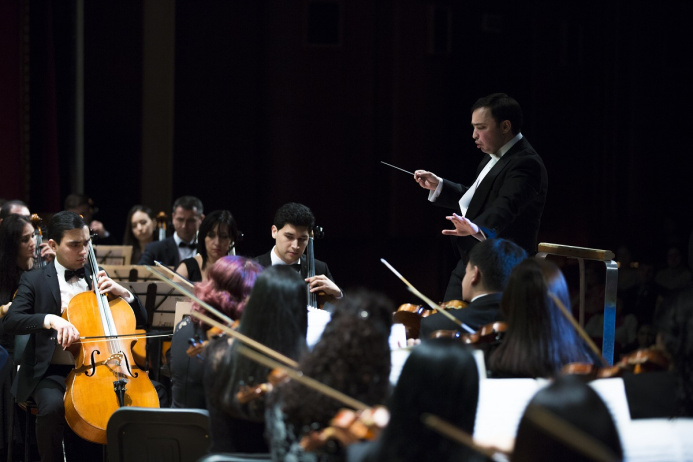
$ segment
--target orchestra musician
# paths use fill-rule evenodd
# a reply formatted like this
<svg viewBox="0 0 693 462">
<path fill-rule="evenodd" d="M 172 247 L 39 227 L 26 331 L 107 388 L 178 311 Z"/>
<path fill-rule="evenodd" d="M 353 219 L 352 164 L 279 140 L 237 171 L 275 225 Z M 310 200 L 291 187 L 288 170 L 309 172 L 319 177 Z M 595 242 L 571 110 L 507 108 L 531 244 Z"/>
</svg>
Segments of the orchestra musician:
<svg viewBox="0 0 693 462">
<path fill-rule="evenodd" d="M 123 241 L 123 245 L 129 245 L 133 248 L 131 257 L 131 261 L 135 263 L 139 261 L 147 245 L 155 240 L 157 228 L 156 216 L 150 207 L 143 205 L 135 205 L 130 210 L 127 215 L 125 231 Z"/>
<path fill-rule="evenodd" d="M 529 258 L 518 264 L 511 273 L 501 300 L 501 312 L 507 323 L 507 328 L 503 341 L 489 356 L 487 366 L 490 375 L 495 378 L 509 377 L 518 378 L 549 378 L 559 374 L 563 366 L 570 363 L 584 363 L 591 364 L 595 362 L 583 340 L 549 294 L 553 294 L 570 310 L 570 302 L 567 283 L 560 269 L 552 262 L 542 259 Z"/>
<path fill-rule="evenodd" d="M 656 418 L 693 417 L 693 287 L 680 291 L 665 300 L 657 316 L 657 324 L 658 330 L 655 350 L 664 352 L 670 358 L 671 366 L 668 370 L 643 372 L 639 374 L 624 373 L 623 380 L 632 419 Z"/>
<path fill-rule="evenodd" d="M 472 116 L 473 138 L 477 147 L 486 154 L 477 169 L 477 177 L 472 186 L 468 187 L 446 180 L 429 171 L 419 170 L 414 171 L 414 178 L 421 187 L 429 190 L 429 200 L 436 205 L 455 210 L 455 214 L 447 217 L 455 227 L 451 230 L 444 230 L 443 234 L 452 236 L 460 259 L 450 278 L 444 300 L 461 300 L 461 282 L 466 266 L 470 249 L 481 240 L 491 237 L 500 237 L 514 241 L 532 255 L 536 253 L 538 232 L 547 192 L 547 173 L 542 160 L 522 134 L 522 111 L 518 102 L 506 94 L 496 93 L 478 99 L 471 108 Z"/>
<path fill-rule="evenodd" d="M 488 324 L 502 320 L 499 309 L 502 294 L 512 269 L 519 263 L 526 258 L 527 254 L 521 247 L 511 241 L 503 239 L 489 239 L 479 243 L 471 249 L 465 273 L 462 282 L 462 298 L 470 303 L 463 309 L 448 311 L 455 317 L 475 331 Z M 423 341 L 428 338 L 433 331 L 451 329 L 457 327 L 446 317 L 438 313 L 421 318 L 420 337 Z"/>
<path fill-rule="evenodd" d="M 64 210 L 75 212 L 83 217 L 91 232 L 98 236 L 98 244 L 107 245 L 115 245 L 116 241 L 110 233 L 105 227 L 103 223 L 97 220 L 92 220 L 93 216 L 100 210 L 95 206 L 93 201 L 88 195 L 80 193 L 72 193 L 65 198 L 64 205 Z"/>
<path fill-rule="evenodd" d="M 154 265 L 155 260 L 166 266 L 174 268 L 184 259 L 194 256 L 197 248 L 197 233 L 204 217 L 202 201 L 194 196 L 182 196 L 174 201 L 171 218 L 175 233 L 162 241 L 155 241 L 147 245 L 144 253 L 138 261 L 138 265 Z"/>
<path fill-rule="evenodd" d="M 316 346 L 299 361 L 299 369 L 303 374 L 370 406 L 383 405 L 389 391 L 389 377 L 391 361 L 388 341 L 394 306 L 385 296 L 368 291 L 358 290 L 338 303 L 336 310 Z M 318 453 L 306 453 L 300 443 L 302 438 L 308 436 L 311 431 L 318 432 L 325 429 L 343 405 L 321 393 L 294 381 L 290 380 L 273 389 L 269 396 L 266 411 L 266 427 L 272 460 L 318 461 L 343 460 L 344 453 L 338 445 L 326 444 Z"/>
<path fill-rule="evenodd" d="M 88 274 L 84 274 L 90 237 L 89 229 L 83 218 L 74 212 L 62 211 L 52 216 L 48 228 L 48 244 L 56 255 L 56 259 L 43 268 L 23 273 L 13 302 L 3 321 L 7 332 L 11 334 L 31 334 L 20 361 L 20 366 L 13 388 L 16 392 L 16 398 L 20 403 L 32 398 L 38 409 L 36 421 L 36 439 L 42 462 L 63 460 L 63 432 L 67 436 L 63 402 L 66 377 L 74 365 L 74 360 L 64 350 L 79 339 L 80 334 L 72 324 L 61 317 L 73 296 L 89 290 L 92 282 Z M 146 323 L 146 312 L 137 298 L 106 275 L 104 271 L 99 271 L 99 292 L 121 297 L 133 307 L 138 326 Z M 69 461 L 71 456 L 70 444 L 66 437 L 66 451 Z M 76 455 L 75 460 L 83 460 L 84 454 Z"/>
<path fill-rule="evenodd" d="M 549 461 L 574 462 L 590 460 L 601 460 L 622 461 L 624 456 L 619 434 L 610 411 L 597 393 L 583 381 L 574 376 L 558 376 L 547 386 L 538 391 L 531 400 L 520 420 L 516 435 L 511 461 L 515 462 L 536 461 L 540 462 Z M 546 426 L 556 428 L 551 421 L 545 422 L 540 415 L 535 414 L 537 409 L 547 413 L 552 417 L 570 425 L 573 432 L 579 432 L 583 439 L 578 440 L 574 433 L 566 433 L 559 438 L 547 431 Z M 590 457 L 596 449 L 606 457 L 596 458 Z M 574 444 L 566 444 L 572 440 Z"/>
<path fill-rule="evenodd" d="M 225 256 L 210 267 L 206 281 L 195 285 L 194 290 L 196 296 L 216 309 L 222 312 L 232 320 L 240 319 L 255 281 L 263 269 L 257 262 L 240 256 Z M 170 360 L 172 399 L 172 408 L 206 408 L 203 380 L 204 353 L 192 357 L 188 356 L 189 339 L 199 338 L 201 342 L 208 339 L 209 326 L 187 315 L 177 326 L 171 341 Z M 192 311 L 207 314 L 206 310 L 193 301 Z"/>
<path fill-rule="evenodd" d="M 331 273 L 325 262 L 315 259 L 315 276 L 308 278 L 307 261 L 304 253 L 315 224 L 315 219 L 313 213 L 307 206 L 297 203 L 286 203 L 276 211 L 271 229 L 272 237 L 275 241 L 275 245 L 271 251 L 255 258 L 262 266 L 267 267 L 274 265 L 289 265 L 295 267 L 305 279 L 310 287 L 310 292 L 321 292 L 338 299 L 343 296 L 341 289 L 337 286 Z"/>
<path fill-rule="evenodd" d="M 428 460 L 433 461 L 459 461 L 486 460 L 469 448 L 451 440 L 437 431 L 429 428 L 422 422 L 422 413 L 429 413 L 445 420 L 471 436 L 474 429 L 479 391 L 479 374 L 477 364 L 469 347 L 454 339 L 442 338 L 424 342 L 414 348 L 405 363 L 393 394 L 389 400 L 390 421 L 377 439 L 372 442 L 353 444 L 348 447 L 348 461 L 390 461 L 411 462 Z"/>
<path fill-rule="evenodd" d="M 23 201 L 19 200 L 9 200 L 4 203 L 0 209 L 0 225 L 2 224 L 3 220 L 12 214 L 16 214 L 21 215 L 28 217 L 30 216 L 30 212 L 28 206 Z"/>
<path fill-rule="evenodd" d="M 265 412 L 264 399 L 258 399 L 242 405 L 236 396 L 242 386 L 252 386 L 266 382 L 270 370 L 239 353 L 237 348 L 241 342 L 234 341 L 229 337 L 223 337 L 210 342 L 205 351 L 204 372 L 203 380 L 210 417 L 212 443 L 210 452 L 234 452 L 265 453 L 269 451 L 264 437 L 265 427 Z M 307 315 L 307 295 L 304 281 L 297 272 L 285 266 L 271 266 L 263 271 L 256 281 L 242 315 L 238 332 L 253 339 L 293 360 L 297 360 L 306 349 Z"/>
<path fill-rule="evenodd" d="M 215 210 L 205 217 L 200 226 L 197 239 L 197 254 L 182 261 L 175 271 L 190 282 L 206 281 L 208 269 L 218 260 L 231 252 L 239 238 L 240 234 L 236 221 L 229 210 Z"/>
</svg>

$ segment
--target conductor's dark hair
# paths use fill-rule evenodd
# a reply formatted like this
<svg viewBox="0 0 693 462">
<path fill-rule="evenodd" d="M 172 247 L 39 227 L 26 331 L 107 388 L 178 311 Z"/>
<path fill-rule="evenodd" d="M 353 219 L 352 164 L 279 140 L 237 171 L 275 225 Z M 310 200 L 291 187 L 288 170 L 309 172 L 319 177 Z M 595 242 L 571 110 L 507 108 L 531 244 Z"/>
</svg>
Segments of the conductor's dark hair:
<svg viewBox="0 0 693 462">
<path fill-rule="evenodd" d="M 513 242 L 502 238 L 484 240 L 473 247 L 469 255 L 469 262 L 471 266 L 477 266 L 482 274 L 482 281 L 485 288 L 494 292 L 502 292 L 505 288 L 509 277 L 514 267 L 526 258 L 527 254 L 525 250 Z"/>
<path fill-rule="evenodd" d="M 606 456 L 601 460 L 623 461 L 623 451 L 618 432 L 610 412 L 600 397 L 591 387 L 575 376 L 559 376 L 551 384 L 537 392 L 528 405 L 519 423 L 512 458 L 513 462 L 520 461 L 557 461 L 566 462 L 590 460 L 596 460 L 584 452 L 586 445 L 567 444 L 539 424 L 543 419 L 536 417 L 538 412 L 548 413 L 547 417 L 553 417 L 569 425 L 578 433 L 591 441 L 590 449 L 600 450 Z"/>
<path fill-rule="evenodd" d="M 275 214 L 273 224 L 278 229 L 283 228 L 287 223 L 297 227 L 306 227 L 311 231 L 315 223 L 315 219 L 311 210 L 303 204 L 291 202 L 280 207 Z"/>
<path fill-rule="evenodd" d="M 48 225 L 48 238 L 54 240 L 59 245 L 65 233 L 65 232 L 74 229 L 81 229 L 87 226 L 82 216 L 74 212 L 65 210 L 54 214 L 51 218 Z"/>
<path fill-rule="evenodd" d="M 174 201 L 172 210 L 174 213 L 179 206 L 185 210 L 196 210 L 198 214 L 203 214 L 203 204 L 201 200 L 196 197 L 192 196 L 182 196 Z"/>
<path fill-rule="evenodd" d="M 478 99 L 471 108 L 471 112 L 483 107 L 489 108 L 491 115 L 498 125 L 506 119 L 511 123 L 512 134 L 516 135 L 521 131 L 523 120 L 523 115 L 522 110 L 518 102 L 513 98 L 503 93 L 494 93 Z"/>
</svg>

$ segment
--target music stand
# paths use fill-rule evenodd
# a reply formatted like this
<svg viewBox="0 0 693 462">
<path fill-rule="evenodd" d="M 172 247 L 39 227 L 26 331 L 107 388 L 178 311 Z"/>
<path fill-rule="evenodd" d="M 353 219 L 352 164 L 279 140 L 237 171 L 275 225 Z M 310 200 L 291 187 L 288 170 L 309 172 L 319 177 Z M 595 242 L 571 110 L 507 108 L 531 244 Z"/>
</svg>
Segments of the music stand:
<svg viewBox="0 0 693 462">
<path fill-rule="evenodd" d="M 97 263 L 100 265 L 108 264 L 113 265 L 130 265 L 132 254 L 132 245 L 94 245 L 93 247 L 96 257 Z"/>
<path fill-rule="evenodd" d="M 159 279 L 152 274 L 146 267 L 145 265 L 113 265 L 103 264 L 105 265 L 100 265 L 108 274 L 110 278 L 122 284 L 122 282 L 151 281 L 159 281 Z"/>
<path fill-rule="evenodd" d="M 189 300 L 163 281 L 157 280 L 155 281 L 140 281 L 128 282 L 123 285 L 134 295 L 145 301 L 149 323 L 149 326 L 159 329 L 173 329 L 177 300 Z"/>
</svg>

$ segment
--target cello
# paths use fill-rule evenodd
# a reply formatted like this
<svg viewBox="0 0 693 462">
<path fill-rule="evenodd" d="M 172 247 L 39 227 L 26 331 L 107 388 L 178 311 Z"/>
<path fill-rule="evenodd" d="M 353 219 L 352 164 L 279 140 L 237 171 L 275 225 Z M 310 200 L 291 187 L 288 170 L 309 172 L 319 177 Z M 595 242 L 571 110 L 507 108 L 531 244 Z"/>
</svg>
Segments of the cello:
<svg viewBox="0 0 693 462">
<path fill-rule="evenodd" d="M 306 248 L 307 262 L 307 279 L 316 276 L 314 253 L 314 238 L 320 238 L 324 237 L 324 232 L 322 227 L 318 226 L 314 226 L 314 229 L 310 231 L 308 243 Z M 323 292 L 320 293 L 310 292 L 310 286 L 307 287 L 308 305 L 315 308 L 322 308 L 324 304 L 324 298 L 326 294 Z"/>
<path fill-rule="evenodd" d="M 109 302 L 105 294 L 99 294 L 97 274 L 98 266 L 90 239 L 88 246 L 88 256 L 92 281 L 92 290 L 78 294 L 73 297 L 63 315 L 80 332 L 81 340 L 71 346 L 76 365 L 66 379 L 66 390 L 64 399 L 65 419 L 73 431 L 82 438 L 100 444 L 106 444 L 106 427 L 111 415 L 122 406 L 159 407 L 158 395 L 147 374 L 138 367 L 133 359 L 131 349 L 134 339 L 121 339 L 121 333 L 127 335 L 135 332 L 136 322 L 134 314 L 129 304 L 119 297 Z"/>
</svg>

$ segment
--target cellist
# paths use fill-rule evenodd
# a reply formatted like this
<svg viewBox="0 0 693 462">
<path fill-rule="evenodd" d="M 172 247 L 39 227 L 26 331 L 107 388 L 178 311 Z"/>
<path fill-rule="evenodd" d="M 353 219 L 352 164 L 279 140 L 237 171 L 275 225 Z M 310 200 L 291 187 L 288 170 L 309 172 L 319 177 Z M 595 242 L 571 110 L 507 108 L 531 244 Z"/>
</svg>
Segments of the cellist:
<svg viewBox="0 0 693 462">
<path fill-rule="evenodd" d="M 72 324 L 60 316 L 74 295 L 90 290 L 92 280 L 84 272 L 87 261 L 87 251 L 90 239 L 90 230 L 81 216 L 74 212 L 62 211 L 52 216 L 48 228 L 48 244 L 56 255 L 55 260 L 39 270 L 26 272 L 22 275 L 17 293 L 4 321 L 7 332 L 18 335 L 31 334 L 21 359 L 20 367 L 13 386 L 18 402 L 24 402 L 31 399 L 37 404 L 36 433 L 37 445 L 42 461 L 63 460 L 63 433 L 67 425 L 64 416 L 65 378 L 74 366 L 74 359 L 64 350 L 79 339 L 80 334 Z M 146 322 L 146 312 L 139 300 L 126 289 L 108 277 L 102 270 L 98 276 L 98 288 L 101 293 L 123 298 L 132 307 L 139 325 Z M 70 461 L 69 444 L 65 444 L 67 456 Z M 76 459 L 84 460 L 85 455 L 81 453 Z"/>
<path fill-rule="evenodd" d="M 334 281 L 333 277 L 326 263 L 315 259 L 315 276 L 308 277 L 306 257 L 304 255 L 310 236 L 315 224 L 315 219 L 313 213 L 307 206 L 297 203 L 287 203 L 280 207 L 275 214 L 271 229 L 272 237 L 275 241 L 275 245 L 271 251 L 255 258 L 264 267 L 276 265 L 288 265 L 293 266 L 302 274 L 312 293 L 321 292 L 337 299 L 342 298 L 343 294 L 341 290 Z"/>
</svg>

